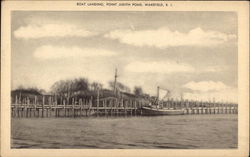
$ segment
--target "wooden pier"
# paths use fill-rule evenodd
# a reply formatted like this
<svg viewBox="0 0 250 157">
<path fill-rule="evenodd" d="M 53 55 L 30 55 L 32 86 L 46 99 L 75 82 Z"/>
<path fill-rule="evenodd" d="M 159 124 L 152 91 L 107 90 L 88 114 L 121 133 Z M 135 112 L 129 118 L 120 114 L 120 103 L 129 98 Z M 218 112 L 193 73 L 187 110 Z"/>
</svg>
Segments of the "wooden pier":
<svg viewBox="0 0 250 157">
<path fill-rule="evenodd" d="M 138 116 L 142 114 L 141 108 L 147 104 L 146 102 L 139 99 L 128 99 L 112 97 L 101 98 L 97 97 L 96 99 L 90 98 L 91 99 L 75 98 L 66 98 L 55 96 L 46 96 L 42 96 L 26 97 L 18 97 L 12 98 L 11 113 L 12 118 L 13 117 L 74 117 L 102 116 Z M 238 106 L 237 104 L 210 102 L 191 101 L 185 100 L 176 100 L 170 99 L 160 104 L 162 107 L 172 109 L 184 109 L 186 114 L 238 114 Z"/>
<path fill-rule="evenodd" d="M 52 97 L 45 99 L 45 96 L 42 97 L 42 103 L 39 103 L 36 98 L 31 102 L 28 98 L 21 101 L 16 100 L 14 104 L 11 105 L 11 113 L 12 117 L 85 117 L 93 115 L 98 116 L 118 116 L 122 115 L 127 116 L 138 115 L 139 111 L 138 110 L 142 107 L 142 103 L 136 100 L 132 100 L 120 99 L 112 97 L 109 97 L 97 100 L 89 99 L 90 100 L 82 99 L 77 100 L 73 98 L 71 103 L 68 100 L 62 99 L 61 103 L 54 101 Z"/>
</svg>

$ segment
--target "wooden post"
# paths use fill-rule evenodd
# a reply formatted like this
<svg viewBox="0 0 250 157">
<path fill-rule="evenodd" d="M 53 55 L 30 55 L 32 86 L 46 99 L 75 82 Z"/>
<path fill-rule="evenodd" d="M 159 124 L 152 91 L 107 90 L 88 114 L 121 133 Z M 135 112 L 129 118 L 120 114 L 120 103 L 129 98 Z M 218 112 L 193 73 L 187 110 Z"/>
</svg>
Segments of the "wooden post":
<svg viewBox="0 0 250 157">
<path fill-rule="evenodd" d="M 180 109 L 183 109 L 184 104 L 183 99 L 181 96 L 180 105 Z"/>
<path fill-rule="evenodd" d="M 28 105 L 28 97 L 26 97 L 25 100 L 24 105 L 24 109 L 25 117 L 28 117 L 27 111 Z"/>
<path fill-rule="evenodd" d="M 184 110 L 184 114 L 187 114 L 187 100 L 183 99 L 183 108 L 182 109 Z"/>
<path fill-rule="evenodd" d="M 137 114 L 136 115 L 137 109 L 137 101 L 135 100 L 134 115 L 136 116 Z"/>
<path fill-rule="evenodd" d="M 110 103 L 109 100 L 105 99 L 105 116 L 107 111 L 107 115 L 109 115 L 109 107 Z"/>
<path fill-rule="evenodd" d="M 52 102 L 50 106 L 50 118 L 52 115 L 52 108 L 56 106 L 57 108 L 58 103 L 57 105 L 57 100 L 55 104 Z"/>
<path fill-rule="evenodd" d="M 115 100 L 115 109 L 116 117 L 118 114 L 118 102 L 119 104 L 118 99 L 117 97 Z"/>
<path fill-rule="evenodd" d="M 166 101 L 166 103 L 165 107 L 168 108 L 169 108 L 169 97 Z"/>
<path fill-rule="evenodd" d="M 70 99 L 68 95 L 67 98 L 67 106 L 66 110 L 67 114 L 66 112 L 67 116 L 70 116 L 69 112 L 68 107 L 70 107 Z"/>
<path fill-rule="evenodd" d="M 23 117 L 23 103 L 24 103 L 21 99 L 21 115 L 20 113 L 21 117 Z"/>
<path fill-rule="evenodd" d="M 32 106 L 30 105 L 30 101 L 31 101 L 29 97 L 28 100 L 28 117 L 31 117 L 31 110 Z"/>
<path fill-rule="evenodd" d="M 133 100 L 129 101 L 131 102 L 130 107 L 131 117 L 133 113 L 132 114 L 133 110 Z"/>
<path fill-rule="evenodd" d="M 72 98 L 72 104 L 73 116 L 75 119 L 75 105 L 74 98 Z"/>
<path fill-rule="evenodd" d="M 226 106 L 226 114 L 230 114 L 230 109 L 229 111 L 230 104 L 227 103 Z"/>
<path fill-rule="evenodd" d="M 89 106 L 87 114 L 89 116 L 91 112 L 92 108 L 92 95 L 89 102 Z"/>
<path fill-rule="evenodd" d="M 58 106 L 57 101 L 55 103 L 52 99 L 52 102 L 49 107 L 50 109 L 48 110 L 50 110 L 49 115 L 51 118 L 52 114 L 52 109 L 53 107 L 57 107 Z"/>
<path fill-rule="evenodd" d="M 11 104 L 11 117 L 14 117 L 13 106 Z"/>
<path fill-rule="evenodd" d="M 230 114 L 234 113 L 233 112 L 233 107 L 232 109 L 233 105 L 231 103 L 230 105 Z"/>
<path fill-rule="evenodd" d="M 116 112 L 117 106 L 116 108 L 117 104 L 117 99 L 114 99 L 114 103 L 113 106 L 114 104 L 113 108 L 114 116 L 116 116 Z"/>
<path fill-rule="evenodd" d="M 217 102 L 218 110 L 218 114 L 222 113 L 221 112 L 221 106 L 220 101 L 218 104 Z"/>
<path fill-rule="evenodd" d="M 52 107 L 54 108 L 55 116 L 56 117 L 58 117 L 58 107 L 56 106 Z"/>
<path fill-rule="evenodd" d="M 221 106 L 220 107 L 220 103 L 221 102 L 217 103 L 218 108 L 218 112 L 216 113 L 220 114 Z"/>
<path fill-rule="evenodd" d="M 15 98 L 14 112 L 14 116 L 16 117 L 17 115 L 17 111 L 18 99 L 17 94 Z"/>
<path fill-rule="evenodd" d="M 189 100 L 188 111 L 189 109 L 189 114 L 192 114 L 192 110 L 193 102 L 192 99 L 190 102 Z"/>
<path fill-rule="evenodd" d="M 207 102 L 204 102 L 203 109 L 203 114 L 207 114 Z"/>
<path fill-rule="evenodd" d="M 14 108 L 14 112 L 16 118 L 17 115 L 17 111 L 18 99 L 17 94 L 16 97 Z"/>
<path fill-rule="evenodd" d="M 120 106 L 121 112 L 120 110 L 122 116 L 123 112 L 121 111 L 124 111 L 124 107 L 123 96 L 121 99 L 121 108 Z"/>
<path fill-rule="evenodd" d="M 63 99 L 61 95 L 60 97 L 60 103 L 62 106 L 63 103 Z"/>
<path fill-rule="evenodd" d="M 214 106 L 212 100 L 210 103 L 210 114 L 214 114 Z"/>
<path fill-rule="evenodd" d="M 80 118 L 82 115 L 82 107 L 83 109 L 82 103 L 82 99 L 80 97 L 78 105 L 79 103 L 80 106 Z"/>
<path fill-rule="evenodd" d="M 234 112 L 233 104 L 232 103 L 230 107 L 231 113 L 232 115 Z"/>
<path fill-rule="evenodd" d="M 171 102 L 171 108 L 174 108 L 174 99 L 172 97 Z"/>
<path fill-rule="evenodd" d="M 21 114 L 23 118 L 24 116 L 24 106 L 22 106 L 21 109 Z M 23 103 L 24 105 L 24 102 Z"/>
<path fill-rule="evenodd" d="M 113 101 L 115 100 L 111 99 L 110 102 L 110 113 L 111 117 L 113 113 Z"/>
<path fill-rule="evenodd" d="M 29 112 L 27 113 L 29 113 L 28 117 L 31 117 L 31 108 L 32 110 L 31 100 L 30 99 L 28 100 L 29 106 L 29 110 L 28 108 Z"/>
<path fill-rule="evenodd" d="M 121 100 L 123 99 L 119 98 L 118 97 L 117 108 L 117 113 L 118 117 L 120 114 Z"/>
<path fill-rule="evenodd" d="M 195 114 L 196 113 L 195 110 L 196 104 L 195 100 L 192 101 L 191 114 Z"/>
<path fill-rule="evenodd" d="M 197 114 L 200 114 L 200 108 L 201 104 L 200 106 L 200 101 L 196 102 L 199 103 L 197 105 L 198 109 L 197 110 Z"/>
<path fill-rule="evenodd" d="M 216 106 L 217 107 L 215 103 L 213 103 L 214 113 L 215 115 L 217 112 Z"/>
<path fill-rule="evenodd" d="M 23 103 L 22 102 L 22 95 L 20 91 L 19 96 L 19 104 Z"/>
<path fill-rule="evenodd" d="M 127 110 L 129 102 L 130 101 L 126 100 L 125 105 L 125 116 L 127 116 L 127 112 L 129 112 Z"/>
<path fill-rule="evenodd" d="M 49 95 L 48 100 L 48 104 L 50 107 L 51 101 L 51 97 Z M 46 116 L 47 118 L 49 114 L 48 113 L 48 107 L 46 107 Z"/>
<path fill-rule="evenodd" d="M 173 103 L 173 108 L 176 109 L 176 100 L 174 100 Z"/>
<path fill-rule="evenodd" d="M 235 115 L 236 111 L 236 106 L 237 105 L 233 104 L 233 112 Z"/>
<path fill-rule="evenodd" d="M 66 116 L 66 103 L 64 98 L 62 101 L 63 105 L 64 115 L 65 118 Z"/>
<path fill-rule="evenodd" d="M 28 116 L 28 100 L 27 102 L 28 98 L 28 97 L 25 98 L 24 107 L 24 112 L 26 119 Z"/>
<path fill-rule="evenodd" d="M 57 99 L 57 95 L 55 95 L 55 100 L 53 100 L 55 101 L 51 100 L 50 109 L 50 117 L 52 113 L 51 114 L 52 110 L 53 107 L 58 107 Z M 52 99 L 52 98 L 51 97 L 51 99 Z M 59 114 L 59 116 L 60 116 L 60 115 Z"/>
<path fill-rule="evenodd" d="M 193 112 L 193 101 L 191 101 L 193 100 L 189 101 L 188 110 L 189 108 L 189 114 L 192 114 Z"/>
<path fill-rule="evenodd" d="M 231 111 L 232 107 L 232 104 L 230 103 L 228 107 L 229 107 L 229 114 L 232 114 L 232 109 Z"/>
<path fill-rule="evenodd" d="M 114 99 L 113 102 L 113 114 L 116 115 L 116 99 Z"/>
<path fill-rule="evenodd" d="M 20 110 L 22 107 L 22 101 L 20 97 L 18 98 L 20 98 L 19 102 L 20 102 L 18 106 L 18 117 L 22 117 L 22 112 L 19 112 L 22 110 Z"/>
<path fill-rule="evenodd" d="M 207 109 L 207 114 L 211 114 L 211 104 L 210 99 L 208 103 L 207 106 L 208 104 Z"/>
<path fill-rule="evenodd" d="M 18 98 L 16 94 L 15 97 L 15 104 L 18 104 Z"/>
<path fill-rule="evenodd" d="M 97 87 L 97 117 L 99 113 L 99 87 Z"/>
<path fill-rule="evenodd" d="M 218 113 L 219 108 L 218 103 L 215 103 L 215 114 L 219 114 Z"/>
<path fill-rule="evenodd" d="M 44 117 L 44 106 L 45 100 L 45 96 L 43 94 L 43 96 L 42 100 L 43 98 L 42 103 L 42 117 Z"/>
<path fill-rule="evenodd" d="M 84 99 L 83 103 L 84 101 L 85 110 L 84 108 L 85 114 L 86 118 L 87 117 L 87 113 L 88 109 L 87 110 L 88 105 L 87 107 L 88 103 L 86 99 Z"/>
<path fill-rule="evenodd" d="M 84 98 L 83 100 L 82 98 L 82 116 L 83 114 L 85 102 Z"/>
<path fill-rule="evenodd" d="M 37 105 L 37 96 L 35 96 L 34 109 L 34 111 L 33 116 L 36 117 Z"/>
<path fill-rule="evenodd" d="M 223 107 L 223 103 L 221 101 L 220 108 L 221 109 L 220 113 L 223 114 L 223 109 L 224 111 Z"/>
<path fill-rule="evenodd" d="M 204 110 L 203 112 L 204 106 L 203 108 L 204 103 L 201 99 L 201 101 L 200 108 L 201 106 L 200 114 L 204 114 Z"/>
<path fill-rule="evenodd" d="M 214 114 L 214 105 L 212 101 L 210 105 L 211 110 L 211 114 Z"/>
<path fill-rule="evenodd" d="M 227 105 L 228 104 L 224 103 L 223 108 L 224 111 L 223 112 L 225 115 L 227 112 Z"/>
<path fill-rule="evenodd" d="M 234 105 L 230 104 L 230 114 L 234 113 L 233 112 L 233 106 Z"/>
<path fill-rule="evenodd" d="M 185 100 L 185 101 L 186 114 L 189 114 L 189 104 L 188 100 Z"/>
<path fill-rule="evenodd" d="M 192 109 L 192 114 L 196 114 L 197 110 L 197 107 L 195 99 L 193 102 Z"/>
<path fill-rule="evenodd" d="M 87 100 L 85 99 L 83 99 L 83 111 L 85 111 L 85 116 L 87 116 L 87 111 L 86 109 L 87 105 L 86 107 L 87 103 Z"/>
<path fill-rule="evenodd" d="M 142 115 L 142 111 L 143 103 L 141 100 L 140 105 L 140 115 Z"/>
<path fill-rule="evenodd" d="M 103 100 L 104 106 L 104 114 L 106 117 L 107 112 L 106 114 L 107 111 L 106 106 L 107 108 L 107 104 L 106 99 Z"/>
</svg>

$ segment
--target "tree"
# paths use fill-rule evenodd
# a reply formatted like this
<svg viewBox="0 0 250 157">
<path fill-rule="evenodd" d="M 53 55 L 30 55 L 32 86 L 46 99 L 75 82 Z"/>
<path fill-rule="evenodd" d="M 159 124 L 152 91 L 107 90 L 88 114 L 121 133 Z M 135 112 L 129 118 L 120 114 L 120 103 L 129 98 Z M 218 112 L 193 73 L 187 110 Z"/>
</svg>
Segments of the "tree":
<svg viewBox="0 0 250 157">
<path fill-rule="evenodd" d="M 130 88 L 127 86 L 119 82 L 116 83 L 116 88 L 117 90 L 122 92 L 126 92 L 130 93 Z M 114 87 L 114 83 L 115 82 L 111 81 L 109 83 L 110 88 L 113 89 Z"/>
<path fill-rule="evenodd" d="M 69 96 L 71 96 L 75 93 L 79 91 L 89 91 L 89 84 L 87 79 L 85 78 L 77 78 L 79 79 L 67 80 L 61 80 L 54 83 L 51 88 L 52 92 L 55 94 L 67 96 L 71 97 Z"/>
<path fill-rule="evenodd" d="M 87 79 L 85 78 L 78 78 L 80 79 L 75 79 L 73 82 L 72 86 L 73 86 L 72 90 L 75 91 L 88 91 L 89 89 L 89 84 Z"/>
<path fill-rule="evenodd" d="M 134 94 L 138 96 L 142 96 L 143 95 L 143 91 L 141 87 L 139 86 L 135 86 L 134 89 Z"/>
<path fill-rule="evenodd" d="M 37 88 L 38 87 L 30 87 L 26 88 L 28 87 L 25 88 L 24 86 L 19 86 L 18 88 L 12 91 L 12 93 L 22 93 L 29 94 L 40 95 L 45 93 L 45 90 Z"/>
<path fill-rule="evenodd" d="M 97 91 L 98 87 L 100 89 L 102 89 L 103 85 L 102 84 L 97 82 L 93 82 L 90 86 L 91 86 L 92 90 Z"/>
</svg>

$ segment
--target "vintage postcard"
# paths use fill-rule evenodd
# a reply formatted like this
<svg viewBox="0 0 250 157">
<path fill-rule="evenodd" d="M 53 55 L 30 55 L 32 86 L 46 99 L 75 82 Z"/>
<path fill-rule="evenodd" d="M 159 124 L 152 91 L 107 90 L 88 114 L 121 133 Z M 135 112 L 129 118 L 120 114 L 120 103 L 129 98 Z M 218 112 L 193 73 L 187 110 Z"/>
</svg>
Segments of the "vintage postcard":
<svg viewBox="0 0 250 157">
<path fill-rule="evenodd" d="M 239 2 L 179 1 L 4 1 L 2 10 L 1 85 L 1 153 L 2 157 L 37 156 L 149 156 L 247 156 L 249 151 L 249 48 L 249 3 L 243 1 Z"/>
</svg>

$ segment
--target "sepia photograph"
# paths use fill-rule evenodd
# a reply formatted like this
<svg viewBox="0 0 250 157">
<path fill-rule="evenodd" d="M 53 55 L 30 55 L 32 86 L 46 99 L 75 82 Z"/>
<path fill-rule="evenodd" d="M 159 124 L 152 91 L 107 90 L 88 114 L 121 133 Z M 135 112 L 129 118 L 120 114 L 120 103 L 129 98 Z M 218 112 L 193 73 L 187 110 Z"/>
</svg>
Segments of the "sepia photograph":
<svg viewBox="0 0 250 157">
<path fill-rule="evenodd" d="M 12 66 L 11 107 L 12 111 L 11 132 L 12 148 L 173 148 L 237 148 L 237 23 L 237 15 L 232 12 L 102 12 L 30 12 L 14 11 L 12 15 Z"/>
<path fill-rule="evenodd" d="M 242 137 L 239 133 L 239 123 L 240 105 L 249 105 L 240 100 L 249 96 L 243 97 L 239 92 L 243 91 L 240 72 L 240 64 L 239 38 L 239 14 L 235 11 L 220 11 L 150 10 L 82 10 L 11 10 L 10 15 L 9 35 L 10 39 L 9 50 L 9 97 L 7 106 L 9 110 L 9 150 L 36 150 L 57 149 L 84 150 L 139 150 L 220 150 L 220 149 L 237 151 Z M 80 3 L 72 2 L 77 6 L 104 7 L 111 5 L 133 7 L 133 3 L 118 2 L 108 3 Z M 174 7 L 172 3 L 154 3 L 144 2 L 142 6 Z"/>
</svg>

